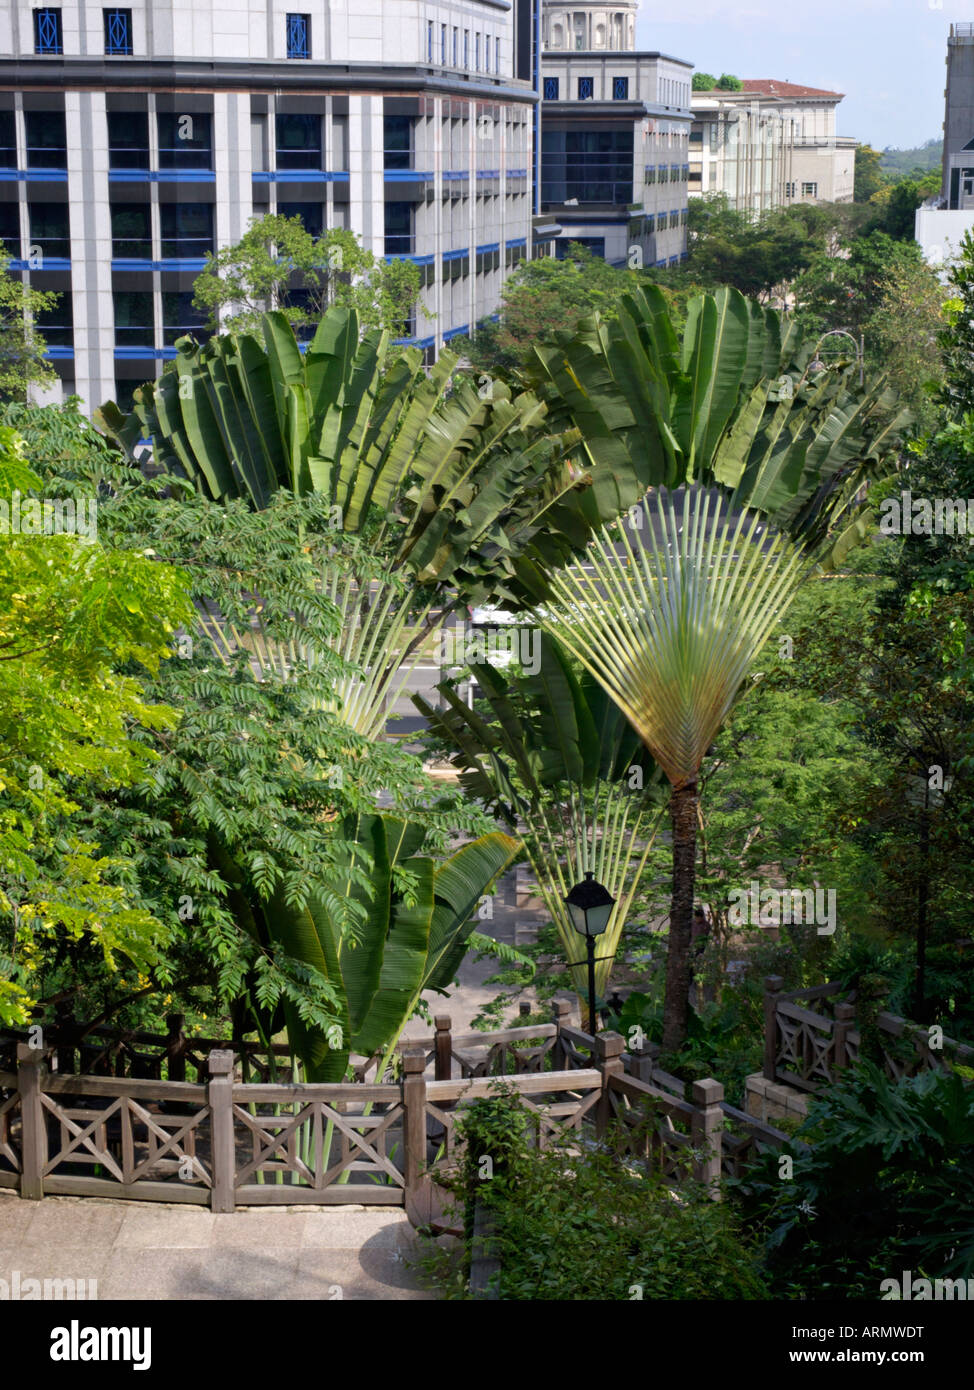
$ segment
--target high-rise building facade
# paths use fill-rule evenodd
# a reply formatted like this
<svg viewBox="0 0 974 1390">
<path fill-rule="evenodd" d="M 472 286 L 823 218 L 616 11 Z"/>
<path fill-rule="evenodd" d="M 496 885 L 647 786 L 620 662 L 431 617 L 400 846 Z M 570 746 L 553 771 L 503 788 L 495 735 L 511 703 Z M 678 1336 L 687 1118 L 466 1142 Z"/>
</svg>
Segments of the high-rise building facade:
<svg viewBox="0 0 974 1390">
<path fill-rule="evenodd" d="M 947 43 L 941 197 L 929 199 L 916 213 L 915 236 L 928 262 L 939 266 L 953 259 L 959 251 L 965 234 L 974 230 L 974 22 L 951 23 Z"/>
<path fill-rule="evenodd" d="M 207 253 L 238 242 L 253 217 L 272 212 L 301 216 L 309 230 L 349 227 L 375 255 L 408 257 L 420 267 L 423 289 L 409 335 L 430 354 L 497 308 L 503 278 L 520 259 L 537 253 L 532 167 L 539 80 L 539 0 L 247 0 L 134 0 L 126 7 L 96 6 L 81 0 L 53 7 L 15 0 L 0 7 L 0 235 L 17 271 L 38 288 L 60 291 L 61 301 L 41 325 L 65 393 L 77 391 L 89 409 L 112 396 L 125 403 L 135 385 L 157 375 L 179 335 L 203 328 L 191 291 Z"/>
<path fill-rule="evenodd" d="M 636 0 L 607 4 L 602 0 L 545 0 L 542 19 L 541 207 L 561 226 L 556 255 L 572 241 L 580 242 L 613 264 L 671 266 L 686 256 L 688 154 L 692 64 L 660 53 L 635 50 Z"/>
</svg>

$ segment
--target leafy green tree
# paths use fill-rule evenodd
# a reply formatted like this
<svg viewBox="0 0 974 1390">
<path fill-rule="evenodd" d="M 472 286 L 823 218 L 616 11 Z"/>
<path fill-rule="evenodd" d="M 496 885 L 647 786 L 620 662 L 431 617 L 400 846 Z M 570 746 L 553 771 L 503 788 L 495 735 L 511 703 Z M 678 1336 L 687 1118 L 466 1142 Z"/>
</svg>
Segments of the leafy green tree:
<svg viewBox="0 0 974 1390">
<path fill-rule="evenodd" d="M 851 239 L 847 255 L 818 255 L 793 285 L 798 320 L 809 335 L 816 335 L 834 328 L 846 328 L 854 334 L 864 333 L 870 320 L 884 302 L 889 281 L 924 283 L 922 251 L 914 241 L 896 240 L 883 231 L 875 230 Z"/>
<path fill-rule="evenodd" d="M 757 215 L 730 209 L 724 194 L 691 200 L 688 242 L 689 256 L 684 268 L 686 276 L 707 287 L 728 286 L 752 297 L 767 298 L 774 288 L 788 283 L 810 264 L 823 241 L 823 228 L 794 215 L 792 210 L 771 212 Z"/>
<path fill-rule="evenodd" d="M 139 729 L 160 734 L 178 721 L 177 711 L 147 695 L 146 683 L 170 655 L 174 631 L 192 616 L 184 579 L 176 568 L 158 565 L 140 549 L 107 549 L 96 537 L 97 495 L 87 496 L 84 535 L 44 533 L 40 478 L 24 464 L 25 442 L 9 425 L 0 426 L 0 510 L 4 523 L 0 549 L 0 908 L 5 944 L 0 955 L 0 1021 L 24 1023 L 37 996 L 36 983 L 60 941 L 93 943 L 108 971 L 116 971 L 121 956 L 143 970 L 156 961 L 168 934 L 163 923 L 130 899 L 117 882 L 118 864 L 80 836 L 73 816 L 94 790 L 130 786 L 149 775 L 156 755 L 139 743 Z"/>
<path fill-rule="evenodd" d="M 401 336 L 419 295 L 419 271 L 410 261 L 396 259 L 388 262 L 363 249 L 353 232 L 340 228 L 328 229 L 317 239 L 309 233 L 299 216 L 266 215 L 255 219 L 237 244 L 209 254 L 205 268 L 194 283 L 194 305 L 209 315 L 212 331 L 258 332 L 264 312 L 280 309 L 296 332 L 317 326 L 326 308 L 333 303 L 357 310 L 363 327 L 380 327 Z"/>
<path fill-rule="evenodd" d="M 596 311 L 610 317 L 622 296 L 637 283 L 633 271 L 613 266 L 578 243 L 572 245 L 563 260 L 548 257 L 521 262 L 503 285 L 499 320 L 480 323 L 474 336 L 453 341 L 452 348 L 468 359 L 475 373 L 488 376 L 505 376 L 515 372 L 528 360 L 536 342 L 549 338 L 554 329 L 573 329 L 584 317 Z"/>
<path fill-rule="evenodd" d="M 726 91 L 741 91 L 744 87 L 742 80 L 733 75 L 725 73 L 719 78 L 715 84 L 716 89 Z"/>
<path fill-rule="evenodd" d="M 944 314 L 948 322 L 938 338 L 943 361 L 944 383 L 938 399 L 950 420 L 957 422 L 974 409 L 974 239 L 968 231 L 964 236 L 957 256 L 949 267 L 947 281 L 949 294 L 944 305 Z"/>
<path fill-rule="evenodd" d="M 859 203 L 867 203 L 886 181 L 881 165 L 883 154 L 866 144 L 861 144 L 856 147 L 854 170 L 854 202 Z"/>
<path fill-rule="evenodd" d="M 240 500 L 220 506 L 169 476 L 153 482 L 107 458 L 103 442 L 87 456 L 81 446 L 70 452 L 62 488 L 85 493 L 93 478 L 111 474 L 111 495 L 105 499 L 101 539 L 111 554 L 148 550 L 163 574 L 177 561 L 195 605 L 176 640 L 174 656 L 148 681 L 147 692 L 182 711 L 177 727 L 132 734 L 152 773 L 125 787 L 99 784 L 78 800 L 77 831 L 115 866 L 128 903 L 166 930 L 165 949 L 136 975 L 105 972 L 91 950 L 62 951 L 44 966 L 45 997 L 70 994 L 88 1014 L 128 1010 L 135 991 L 195 998 L 202 1008 L 231 1012 L 240 1033 L 257 1028 L 265 1040 L 286 1023 L 295 1048 L 322 1038 L 337 1057 L 362 1038 L 347 1025 L 362 1001 L 303 949 L 302 921 L 327 920 L 336 951 L 358 945 L 360 966 L 382 949 L 389 923 L 378 934 L 372 844 L 345 830 L 348 817 L 370 817 L 380 797 L 404 817 L 414 849 L 422 839 L 427 860 L 439 874 L 439 857 L 456 834 L 487 835 L 486 843 L 453 866 L 468 892 L 488 892 L 492 871 L 479 879 L 473 868 L 502 841 L 505 864 L 517 842 L 490 834 L 490 822 L 456 795 L 436 790 L 418 760 L 394 742 L 370 739 L 351 731 L 328 697 L 346 662 L 332 649 L 343 615 L 314 581 L 324 552 L 334 552 L 337 537 L 321 499 L 276 495 L 268 508 L 255 512 Z M 260 594 L 263 633 L 288 646 L 299 632 L 314 660 L 289 672 L 264 671 L 256 680 L 249 650 L 214 661 L 216 631 L 205 615 L 219 612 L 222 625 L 244 627 L 254 611 L 252 586 Z M 438 903 L 454 897 L 449 873 L 437 895 L 437 969 L 423 973 L 424 988 L 447 984 L 472 930 L 468 912 L 445 924 Z M 414 976 L 400 968 L 413 960 L 420 915 L 403 909 L 402 938 L 381 969 L 382 987 L 412 1001 Z M 57 480 L 58 412 L 37 409 L 21 412 L 50 473 Z M 414 902 L 422 863 L 395 864 L 394 902 Z"/>
<path fill-rule="evenodd" d="M 711 74 L 703 72 L 694 72 L 692 80 L 692 91 L 711 91 L 717 84 L 717 79 Z"/>
<path fill-rule="evenodd" d="M 933 398 L 942 387 L 943 371 L 939 338 L 944 325 L 945 289 L 936 270 L 920 259 L 910 256 L 896 258 L 878 284 L 879 300 L 864 326 L 864 344 L 867 363 L 886 372 L 897 396 L 914 414 L 918 432 L 935 428 L 937 416 Z"/>
<path fill-rule="evenodd" d="M 24 399 L 30 386 L 50 387 L 58 378 L 45 357 L 46 344 L 37 326 L 37 319 L 55 308 L 62 296 L 54 291 L 42 291 L 24 284 L 20 276 L 9 274 L 10 255 L 0 246 L 0 403 Z"/>
</svg>

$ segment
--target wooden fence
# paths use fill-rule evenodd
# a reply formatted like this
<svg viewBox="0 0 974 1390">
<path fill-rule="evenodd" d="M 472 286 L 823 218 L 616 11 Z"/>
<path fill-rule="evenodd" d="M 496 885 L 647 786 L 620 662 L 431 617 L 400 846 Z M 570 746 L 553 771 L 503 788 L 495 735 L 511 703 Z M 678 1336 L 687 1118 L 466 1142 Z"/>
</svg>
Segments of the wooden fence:
<svg viewBox="0 0 974 1390">
<path fill-rule="evenodd" d="M 765 979 L 765 1038 L 763 1076 L 809 1092 L 837 1081 L 845 1069 L 858 1059 L 862 1037 L 856 1026 L 855 992 L 846 992 L 838 982 L 804 990 L 782 993 L 782 977 L 772 976 Z M 884 1071 L 894 1079 L 928 1069 L 949 1070 L 954 1062 L 974 1067 L 974 1048 L 946 1036 L 939 1038 L 940 1046 L 933 1046 L 930 1030 L 889 1012 L 881 1012 L 876 1021 L 880 1033 Z"/>
<path fill-rule="evenodd" d="M 412 1220 L 427 1222 L 443 1203 L 439 1182 L 458 1161 L 456 1119 L 472 1101 L 491 1095 L 498 1079 L 505 1078 L 529 1113 L 533 1142 L 543 1148 L 560 1139 L 586 1143 L 611 1137 L 621 1158 L 676 1179 L 685 1176 L 706 1184 L 716 1198 L 720 1173 L 737 1176 L 762 1150 L 787 1142 L 786 1136 L 724 1104 L 722 1085 L 712 1080 L 695 1083 L 688 1101 L 681 1082 L 658 1071 L 648 1051 L 629 1054 L 617 1033 L 592 1036 L 567 1024 L 567 1004 L 555 1003 L 553 1021 L 489 1033 L 453 1034 L 449 1018 L 439 1016 L 432 1036 L 404 1041 L 396 1077 L 375 1077 L 376 1059 L 360 1059 L 356 1071 L 367 1078 L 334 1085 L 263 1079 L 270 1070 L 285 1071 L 285 1059 L 223 1047 L 180 1046 L 178 1036 L 130 1035 L 121 1044 L 98 1038 L 84 1047 L 101 1072 L 64 1072 L 61 1061 L 85 1053 L 53 1038 L 42 1047 L 17 1038 L 0 1041 L 0 1184 L 34 1200 L 53 1193 L 201 1204 L 224 1213 L 243 1205 L 369 1203 L 405 1206 Z M 173 1079 L 173 1070 L 195 1072 L 195 1080 Z"/>
</svg>

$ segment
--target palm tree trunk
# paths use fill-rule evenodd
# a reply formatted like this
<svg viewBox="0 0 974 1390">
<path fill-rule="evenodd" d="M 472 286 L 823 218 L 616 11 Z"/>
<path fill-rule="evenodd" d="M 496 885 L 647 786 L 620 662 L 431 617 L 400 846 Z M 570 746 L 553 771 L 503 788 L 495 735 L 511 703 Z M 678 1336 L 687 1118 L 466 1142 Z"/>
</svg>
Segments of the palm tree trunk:
<svg viewBox="0 0 974 1390">
<path fill-rule="evenodd" d="M 663 1021 L 662 1052 L 673 1053 L 680 1049 L 686 1037 L 688 1013 L 688 994 L 690 974 L 690 948 L 692 927 L 695 869 L 698 794 L 696 782 L 672 790 L 670 802 L 672 833 L 673 875 Z"/>
</svg>

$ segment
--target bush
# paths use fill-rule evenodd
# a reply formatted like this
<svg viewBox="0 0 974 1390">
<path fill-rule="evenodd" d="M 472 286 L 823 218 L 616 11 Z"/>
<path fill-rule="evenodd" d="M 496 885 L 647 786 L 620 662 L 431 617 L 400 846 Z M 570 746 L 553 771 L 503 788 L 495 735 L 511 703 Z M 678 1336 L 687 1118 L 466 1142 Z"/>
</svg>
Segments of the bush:
<svg viewBox="0 0 974 1390">
<path fill-rule="evenodd" d="M 778 1156 L 767 1157 L 762 1175 L 751 1174 L 740 1188 L 747 1216 L 764 1224 L 767 1238 L 766 1268 L 779 1297 L 877 1299 L 881 1281 L 910 1268 L 922 1277 L 972 1277 L 974 1269 L 974 1088 L 960 1075 L 929 1071 L 892 1083 L 877 1066 L 863 1062 L 841 1082 L 812 1098 L 808 1118 L 797 1133 L 811 1147 L 795 1158 L 791 1181 L 779 1177 Z"/>
</svg>

